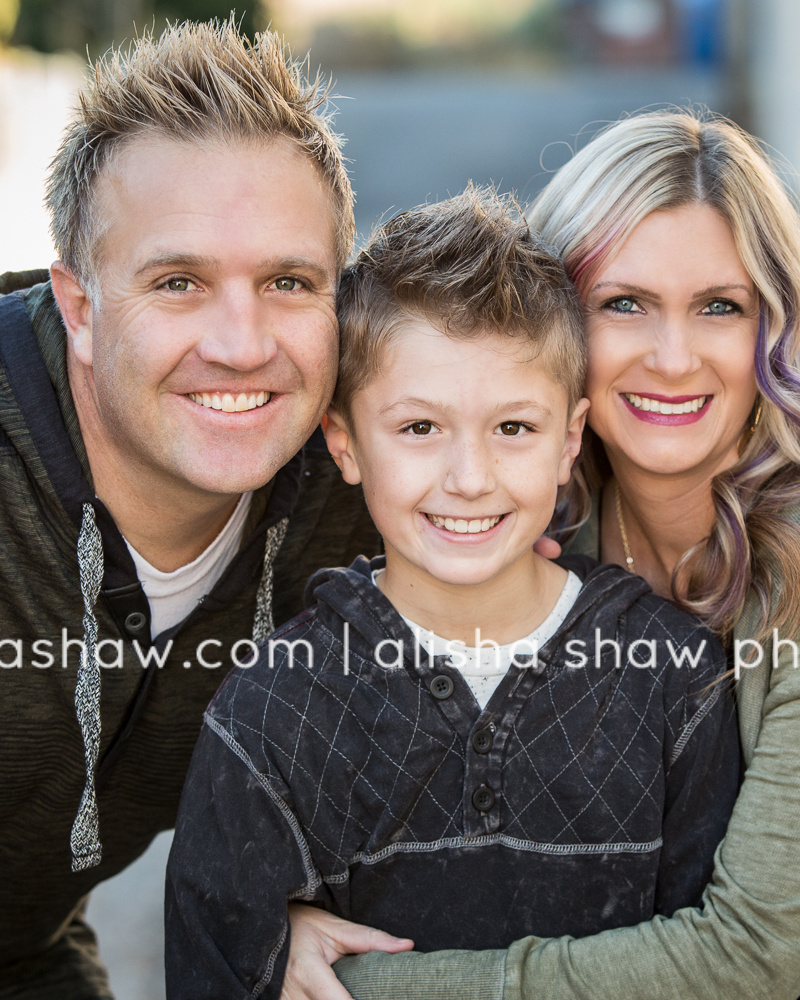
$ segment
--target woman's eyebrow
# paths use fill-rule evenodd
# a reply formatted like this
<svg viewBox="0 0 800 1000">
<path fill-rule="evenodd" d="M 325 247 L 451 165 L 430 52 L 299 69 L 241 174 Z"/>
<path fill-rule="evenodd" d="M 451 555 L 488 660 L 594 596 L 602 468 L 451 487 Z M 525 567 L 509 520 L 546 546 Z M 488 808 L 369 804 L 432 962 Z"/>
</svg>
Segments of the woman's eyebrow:
<svg viewBox="0 0 800 1000">
<path fill-rule="evenodd" d="M 661 297 L 652 290 L 621 280 L 607 280 L 593 285 L 589 292 L 593 292 L 605 288 L 611 288 L 647 297 L 657 299 Z"/>
<path fill-rule="evenodd" d="M 693 298 L 701 298 L 708 295 L 718 294 L 735 290 L 741 290 L 752 296 L 755 292 L 754 286 L 748 286 L 739 282 L 725 284 L 717 284 L 700 290 L 693 293 Z"/>
</svg>

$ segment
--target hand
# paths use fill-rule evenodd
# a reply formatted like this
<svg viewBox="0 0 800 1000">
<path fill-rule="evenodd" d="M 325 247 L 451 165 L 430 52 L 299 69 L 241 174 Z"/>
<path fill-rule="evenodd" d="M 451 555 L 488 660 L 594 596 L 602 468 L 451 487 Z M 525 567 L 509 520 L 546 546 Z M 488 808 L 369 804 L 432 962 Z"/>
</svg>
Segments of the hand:
<svg viewBox="0 0 800 1000">
<path fill-rule="evenodd" d="M 351 1000 L 350 995 L 337 979 L 330 966 L 346 954 L 356 954 L 376 950 L 392 953 L 413 949 L 413 941 L 399 938 L 370 927 L 344 920 L 316 907 L 296 903 L 289 906 L 291 933 L 290 952 L 280 1000 Z"/>
<path fill-rule="evenodd" d="M 562 549 L 561 545 L 556 541 L 546 536 L 541 536 L 533 545 L 534 551 L 541 556 L 548 559 L 553 559 L 561 555 Z"/>
</svg>

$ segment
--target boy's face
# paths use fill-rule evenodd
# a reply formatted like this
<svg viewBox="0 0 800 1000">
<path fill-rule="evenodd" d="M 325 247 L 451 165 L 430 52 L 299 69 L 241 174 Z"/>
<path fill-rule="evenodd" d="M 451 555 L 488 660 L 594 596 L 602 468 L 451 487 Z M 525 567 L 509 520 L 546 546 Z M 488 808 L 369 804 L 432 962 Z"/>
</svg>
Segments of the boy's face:
<svg viewBox="0 0 800 1000">
<path fill-rule="evenodd" d="M 425 575 L 447 584 L 478 585 L 501 575 L 532 556 L 531 547 L 551 520 L 558 485 L 566 483 L 579 448 L 587 401 L 582 400 L 570 415 L 566 390 L 553 380 L 529 343 L 490 332 L 471 340 L 454 340 L 422 321 L 410 322 L 387 349 L 382 372 L 352 399 L 352 435 L 334 411 L 328 425 L 328 444 L 348 483 L 362 482 L 369 509 L 387 547 L 387 572 L 403 575 L 408 583 Z"/>
</svg>

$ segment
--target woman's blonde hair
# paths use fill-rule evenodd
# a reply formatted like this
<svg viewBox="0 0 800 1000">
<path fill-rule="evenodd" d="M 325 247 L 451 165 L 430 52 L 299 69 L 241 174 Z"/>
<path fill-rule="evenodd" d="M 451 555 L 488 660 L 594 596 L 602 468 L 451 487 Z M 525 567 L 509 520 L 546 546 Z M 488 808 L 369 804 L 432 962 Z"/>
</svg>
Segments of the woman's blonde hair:
<svg viewBox="0 0 800 1000">
<path fill-rule="evenodd" d="M 800 532 L 789 508 L 800 505 L 800 223 L 795 206 L 759 144 L 730 121 L 694 111 L 671 110 L 639 114 L 607 127 L 560 169 L 527 212 L 531 225 L 563 254 L 568 271 L 580 295 L 586 291 L 598 269 L 616 253 L 638 223 L 653 211 L 700 203 L 715 207 L 730 225 L 741 260 L 757 288 L 762 303 L 754 364 L 759 394 L 751 421 L 755 429 L 743 428 L 743 445 L 738 463 L 711 482 L 716 521 L 709 537 L 682 556 L 673 576 L 673 594 L 683 605 L 703 618 L 718 634 L 728 634 L 741 614 L 748 591 L 754 587 L 763 611 L 762 630 L 800 627 Z M 562 527 L 574 524 L 588 513 L 588 490 L 597 489 L 610 470 L 600 442 L 589 432 L 582 469 L 566 495 L 558 517 Z"/>
</svg>

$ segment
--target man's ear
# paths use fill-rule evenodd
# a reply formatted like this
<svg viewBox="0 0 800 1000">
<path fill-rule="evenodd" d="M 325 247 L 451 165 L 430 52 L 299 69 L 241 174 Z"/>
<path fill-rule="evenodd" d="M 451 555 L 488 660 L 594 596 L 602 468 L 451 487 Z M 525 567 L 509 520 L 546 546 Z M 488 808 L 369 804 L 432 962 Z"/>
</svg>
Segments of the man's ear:
<svg viewBox="0 0 800 1000">
<path fill-rule="evenodd" d="M 564 447 L 559 465 L 558 476 L 558 484 L 563 485 L 567 483 L 570 477 L 572 466 L 580 451 L 582 437 L 588 409 L 590 404 L 588 398 L 583 398 L 578 401 L 573 411 L 568 425 Z"/>
<path fill-rule="evenodd" d="M 92 367 L 92 331 L 93 309 L 89 296 L 72 272 L 60 261 L 56 261 L 50 269 L 53 292 L 60 310 L 73 354 L 85 367 Z"/>
<path fill-rule="evenodd" d="M 335 407 L 330 406 L 323 421 L 323 428 L 328 449 L 334 460 L 341 471 L 346 482 L 354 485 L 361 482 L 361 476 L 354 448 L 353 437 L 341 413 Z"/>
</svg>

